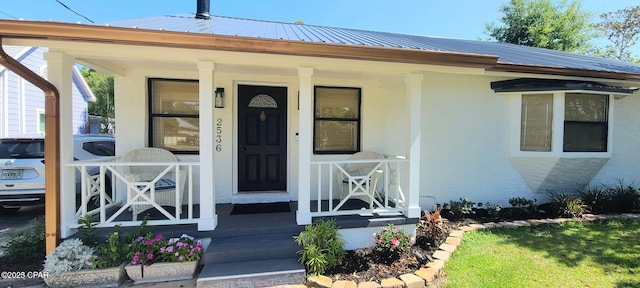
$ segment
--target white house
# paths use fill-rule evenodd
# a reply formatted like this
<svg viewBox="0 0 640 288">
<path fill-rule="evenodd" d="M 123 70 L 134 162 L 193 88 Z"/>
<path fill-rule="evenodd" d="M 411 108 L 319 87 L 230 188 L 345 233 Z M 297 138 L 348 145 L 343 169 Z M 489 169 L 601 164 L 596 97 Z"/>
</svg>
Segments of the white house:
<svg viewBox="0 0 640 288">
<path fill-rule="evenodd" d="M 72 74 L 67 72 L 77 63 L 115 76 L 115 114 L 118 141 L 117 157 L 137 148 L 160 147 L 174 152 L 179 162 L 161 164 L 186 176 L 184 182 L 175 176 L 173 185 L 186 187 L 175 199 L 184 209 L 166 210 L 164 219 L 150 220 L 150 225 L 197 223 L 200 230 L 214 230 L 219 223 L 215 204 L 297 201 L 296 224 L 303 225 L 320 216 L 386 212 L 401 212 L 408 218 L 418 218 L 421 211 L 463 196 L 478 202 L 506 203 L 511 196 L 544 199 L 548 190 L 570 190 L 590 184 L 640 181 L 640 124 L 640 97 L 635 87 L 640 86 L 640 65 L 636 64 L 536 48 L 489 42 L 428 37 L 214 16 L 204 9 L 195 14 L 146 18 L 102 25 L 31 21 L 0 20 L 0 35 L 4 44 L 46 47 L 48 79 L 59 91 L 60 115 L 71 114 Z M 72 162 L 70 118 L 60 117 L 60 177 L 48 189 L 47 195 L 60 195 L 60 236 L 67 237 L 77 228 L 73 172 L 83 166 Z M 129 180 L 115 175 L 117 190 L 114 199 L 104 199 L 99 226 L 137 225 L 140 221 L 121 220 L 136 199 L 160 208 L 154 199 L 127 194 L 127 188 L 154 187 L 158 179 Z M 350 209 L 338 203 L 348 198 L 339 192 L 343 182 L 360 183 L 364 196 L 371 190 L 366 184 L 378 170 L 382 171 L 375 202 Z M 367 175 L 351 175 L 339 167 L 357 162 L 348 158 L 357 151 L 373 151 L 385 154 L 385 159 L 358 161 L 379 165 Z M 135 164 L 117 161 L 99 164 L 116 175 L 121 167 Z M 89 213 L 84 206 L 78 213 Z"/>
<path fill-rule="evenodd" d="M 44 134 L 45 116 L 44 93 L 35 86 L 4 67 L 0 65 L 0 137 L 16 137 L 22 135 Z M 72 66 L 72 88 L 73 110 L 70 115 L 73 123 L 73 134 L 80 134 L 91 133 L 88 126 L 88 113 L 87 106 L 89 101 L 95 101 L 95 97 L 77 68 Z M 43 57 L 48 48 L 13 46 L 5 46 L 5 50 L 8 54 L 33 71 L 46 79 L 47 63 Z"/>
</svg>

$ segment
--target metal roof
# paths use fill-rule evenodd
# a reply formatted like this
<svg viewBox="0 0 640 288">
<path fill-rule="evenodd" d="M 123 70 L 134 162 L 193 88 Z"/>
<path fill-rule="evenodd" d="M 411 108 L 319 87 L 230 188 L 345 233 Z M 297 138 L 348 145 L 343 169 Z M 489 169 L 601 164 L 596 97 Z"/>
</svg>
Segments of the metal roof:
<svg viewBox="0 0 640 288">
<path fill-rule="evenodd" d="M 207 20 L 194 18 L 195 14 L 151 17 L 107 23 L 111 27 L 133 28 L 163 31 L 183 32 L 201 34 L 210 34 L 280 40 L 376 47 L 386 47 L 417 50 L 470 54 L 490 55 L 499 56 L 498 63 L 505 64 L 598 71 L 640 75 L 640 65 L 613 59 L 588 56 L 553 50 L 504 43 L 423 36 L 361 30 L 279 22 L 246 19 L 221 16 L 213 16 Z"/>
</svg>

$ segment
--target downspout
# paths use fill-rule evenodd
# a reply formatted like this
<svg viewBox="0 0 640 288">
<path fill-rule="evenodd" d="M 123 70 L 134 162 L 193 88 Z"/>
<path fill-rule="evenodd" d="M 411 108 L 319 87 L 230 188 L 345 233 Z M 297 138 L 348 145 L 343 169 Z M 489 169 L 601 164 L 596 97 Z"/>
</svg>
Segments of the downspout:
<svg viewBox="0 0 640 288">
<path fill-rule="evenodd" d="M 57 245 L 60 239 L 59 212 L 59 185 L 60 167 L 59 144 L 59 92 L 55 86 L 8 55 L 2 48 L 2 37 L 0 34 L 0 64 L 42 90 L 45 95 L 45 167 L 45 230 L 46 255 L 53 251 Z"/>
</svg>

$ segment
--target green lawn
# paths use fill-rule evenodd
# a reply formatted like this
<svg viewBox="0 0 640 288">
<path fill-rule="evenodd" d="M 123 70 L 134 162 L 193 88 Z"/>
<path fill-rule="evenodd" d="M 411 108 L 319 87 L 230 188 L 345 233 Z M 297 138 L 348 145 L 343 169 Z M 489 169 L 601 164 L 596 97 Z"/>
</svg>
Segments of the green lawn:
<svg viewBox="0 0 640 288">
<path fill-rule="evenodd" d="M 445 287 L 605 287 L 640 287 L 640 221 L 619 221 L 615 220 L 607 222 L 582 224 L 574 222 L 568 222 L 560 226 L 544 225 L 536 227 L 523 227 L 516 229 L 503 229 L 487 230 L 465 233 L 462 244 L 445 265 L 446 279 Z"/>
</svg>

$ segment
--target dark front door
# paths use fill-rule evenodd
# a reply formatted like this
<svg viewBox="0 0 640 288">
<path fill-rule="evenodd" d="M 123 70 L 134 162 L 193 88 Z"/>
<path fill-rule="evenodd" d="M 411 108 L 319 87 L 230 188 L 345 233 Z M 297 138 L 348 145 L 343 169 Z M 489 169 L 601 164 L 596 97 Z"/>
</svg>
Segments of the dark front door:
<svg viewBox="0 0 640 288">
<path fill-rule="evenodd" d="M 286 129 L 287 123 L 286 113 L 287 109 L 287 87 L 238 85 L 238 192 L 251 191 L 286 191 L 287 137 Z"/>
</svg>

